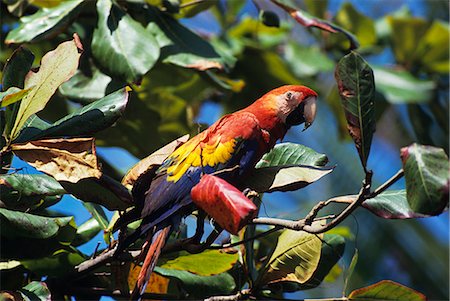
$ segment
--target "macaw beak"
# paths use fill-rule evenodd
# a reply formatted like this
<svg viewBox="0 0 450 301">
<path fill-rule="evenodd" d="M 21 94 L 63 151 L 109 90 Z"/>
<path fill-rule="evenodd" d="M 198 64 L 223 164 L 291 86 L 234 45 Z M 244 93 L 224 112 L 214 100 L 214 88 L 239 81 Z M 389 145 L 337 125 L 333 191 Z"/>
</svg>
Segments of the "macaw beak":
<svg viewBox="0 0 450 301">
<path fill-rule="evenodd" d="M 298 125 L 304 123 L 304 127 L 303 131 L 307 129 L 307 128 L 311 126 L 315 118 L 316 112 L 316 96 L 309 96 L 299 104 L 297 108 L 288 115 L 286 119 L 286 124 L 289 126 L 293 126 Z"/>
<path fill-rule="evenodd" d="M 304 123 L 304 127 L 303 131 L 304 131 L 309 127 L 311 126 L 315 119 L 316 113 L 316 103 L 317 97 L 313 96 L 310 96 L 304 100 L 302 104 L 304 105 L 303 112 L 303 114 L 305 122 Z"/>
</svg>

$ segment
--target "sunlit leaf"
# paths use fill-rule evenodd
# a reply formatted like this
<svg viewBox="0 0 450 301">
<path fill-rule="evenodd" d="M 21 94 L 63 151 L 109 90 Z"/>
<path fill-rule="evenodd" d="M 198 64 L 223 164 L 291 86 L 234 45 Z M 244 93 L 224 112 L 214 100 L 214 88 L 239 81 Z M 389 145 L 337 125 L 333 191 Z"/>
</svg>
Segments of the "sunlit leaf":
<svg viewBox="0 0 450 301">
<path fill-rule="evenodd" d="M 197 185 L 192 188 L 191 193 L 191 198 L 193 202 L 215 220 L 222 228 L 235 235 L 257 214 L 257 206 L 239 190 L 221 178 L 212 175 L 204 174 Z"/>
<path fill-rule="evenodd" d="M 423 301 L 427 300 L 426 296 L 412 289 L 398 283 L 388 280 L 384 280 L 372 285 L 352 291 L 348 297 L 349 300 L 354 301 Z"/>
<path fill-rule="evenodd" d="M 169 285 L 170 279 L 166 277 L 160 275 L 156 273 L 152 273 L 149 280 L 146 288 L 145 293 L 161 294 L 165 294 L 169 293 Z M 140 266 L 131 264 L 127 279 L 128 286 L 130 291 L 132 291 L 136 284 L 141 268 Z"/>
<path fill-rule="evenodd" d="M 291 42 L 286 45 L 285 53 L 286 59 L 289 63 L 293 73 L 300 77 L 317 75 L 320 72 L 327 72 L 333 70 L 335 64 L 326 54 L 321 51 L 319 47 L 312 46 L 308 47 L 294 42 Z"/>
<path fill-rule="evenodd" d="M 2 248 L 1 259 L 14 259 L 37 258 L 50 255 L 57 250 L 63 247 L 71 242 L 75 236 L 76 230 L 76 226 L 73 217 L 68 217 L 52 218 L 39 216 L 0 208 L 0 219 L 2 227 L 1 236 Z"/>
<path fill-rule="evenodd" d="M 179 297 L 182 299 L 189 298 L 204 298 L 213 295 L 223 295 L 230 294 L 235 289 L 236 285 L 232 276 L 227 273 L 223 273 L 212 276 L 201 276 L 190 273 L 186 271 L 173 270 L 156 267 L 155 272 L 165 277 L 178 281 L 180 285 L 185 293 L 185 295 Z"/>
<path fill-rule="evenodd" d="M 36 116 L 32 116 L 24 125 L 24 127 L 19 135 L 12 143 L 20 143 L 47 138 L 87 136 L 99 131 L 107 128 L 116 122 L 122 115 L 128 102 L 128 91 L 126 87 L 90 104 L 80 108 L 68 115 L 52 124 L 46 123 Z"/>
<path fill-rule="evenodd" d="M 371 68 L 365 60 L 357 53 L 351 52 L 340 60 L 336 68 L 335 75 L 338 86 L 348 125 L 349 132 L 354 141 L 360 157 L 362 164 L 365 170 L 370 150 L 373 134 L 375 131 L 374 102 L 375 86 L 373 73 Z"/>
<path fill-rule="evenodd" d="M 74 40 L 62 43 L 54 50 L 46 54 L 42 59 L 40 68 L 37 73 L 29 72 L 25 80 L 25 89 L 34 86 L 28 94 L 22 99 L 14 125 L 11 131 L 11 138 L 13 139 L 17 137 L 22 127 L 28 119 L 34 114 L 42 110 L 60 85 L 71 77 L 77 68 L 82 49 L 82 46 L 77 35 L 75 33 Z"/>
<path fill-rule="evenodd" d="M 256 164 L 256 168 L 260 168 L 264 167 L 284 165 L 297 164 L 309 165 L 314 166 L 324 166 L 327 164 L 328 160 L 327 156 L 316 152 L 312 149 L 303 145 L 287 142 L 289 143 L 282 143 L 278 144 L 268 153 L 264 155 L 260 161 Z"/>
<path fill-rule="evenodd" d="M 108 217 L 107 217 L 105 212 L 101 206 L 95 203 L 83 202 L 83 206 L 90 212 L 93 218 L 97 220 L 98 224 L 99 223 L 103 230 L 107 229 L 109 225 Z"/>
<path fill-rule="evenodd" d="M 0 92 L 0 98 L 1 102 L 0 107 L 5 107 L 15 103 L 19 101 L 24 97 L 30 92 L 31 88 L 25 89 L 21 89 L 14 87 L 10 87 L 7 91 L 3 92 Z"/>
<path fill-rule="evenodd" d="M 76 235 L 72 243 L 73 246 L 78 246 L 83 244 L 86 243 L 92 239 L 103 229 L 102 227 L 95 218 L 91 218 L 79 226 L 77 230 Z"/>
<path fill-rule="evenodd" d="M 306 283 L 312 276 L 317 269 L 321 253 L 322 240 L 323 235 L 310 234 L 302 231 L 284 230 L 278 239 L 277 245 L 267 264 L 260 272 L 261 277 L 258 283 L 259 287 L 272 283 L 283 282 L 293 282 L 301 284 Z"/>
<path fill-rule="evenodd" d="M 146 73 L 151 69 L 158 59 L 160 52 L 160 48 L 154 36 L 149 32 L 145 30 L 143 26 L 128 15 L 118 6 L 110 0 L 97 0 L 98 24 L 93 33 L 92 46 L 92 54 L 101 65 L 107 70 L 109 74 L 117 76 L 129 82 L 136 82 Z"/>
<path fill-rule="evenodd" d="M 159 267 L 163 268 L 187 271 L 194 274 L 202 276 L 209 276 L 222 273 L 230 270 L 239 259 L 238 253 L 227 253 L 220 250 L 207 250 L 198 254 L 181 253 L 174 259 L 166 261 Z M 211 262 L 215 262 L 212 266 Z"/>
<path fill-rule="evenodd" d="M 198 3 L 194 3 L 190 0 L 181 0 L 180 3 L 180 17 L 186 18 L 190 18 L 208 9 L 212 6 L 217 4 L 219 2 L 218 0 L 200 1 Z M 185 6 L 183 5 L 188 3 L 193 4 L 193 5 Z"/>
<path fill-rule="evenodd" d="M 285 166 L 273 166 L 258 168 L 252 174 L 245 182 L 246 187 L 248 187 L 258 192 L 289 191 L 300 189 L 318 180 L 333 171 L 333 167 L 320 167 L 296 165 L 287 165 Z"/>
<path fill-rule="evenodd" d="M 161 49 L 161 60 L 166 63 L 171 63 L 179 66 L 201 70 L 205 70 L 213 68 L 222 69 L 224 66 L 221 58 L 212 45 L 190 30 L 179 23 L 169 15 L 162 13 L 156 9 L 150 7 L 146 11 L 147 17 L 150 21 L 145 29 L 155 37 Z"/>
<path fill-rule="evenodd" d="M 44 8 L 32 15 L 23 17 L 20 20 L 20 25 L 16 28 L 8 33 L 5 40 L 5 44 L 29 42 L 33 42 L 44 39 L 48 37 L 56 34 L 62 31 L 65 26 L 77 15 L 81 8 L 82 0 L 72 0 L 70 1 L 63 1 L 58 5 L 52 8 Z"/>
<path fill-rule="evenodd" d="M 449 37 L 450 35 L 449 24 L 438 20 L 434 20 L 431 26 L 420 40 L 418 46 L 417 52 L 422 54 L 419 57 L 424 69 L 431 72 L 438 72 L 446 74 L 448 73 L 450 64 L 449 59 Z"/>
<path fill-rule="evenodd" d="M 398 70 L 376 67 L 373 70 L 376 83 L 376 89 L 383 93 L 386 98 L 389 102 L 394 104 L 409 103 L 417 103 L 426 102 L 432 99 L 433 95 L 433 91 L 435 88 L 435 83 L 430 80 L 419 79 L 415 77 L 407 71 L 403 70 Z"/>
<path fill-rule="evenodd" d="M 35 301 L 39 300 L 40 301 L 48 301 L 52 300 L 51 292 L 48 288 L 46 283 L 44 282 L 32 281 L 27 285 L 20 290 L 19 291 L 22 295 L 25 301 L 31 301 L 31 300 Z"/>
<path fill-rule="evenodd" d="M 66 181 L 75 183 L 84 178 L 100 178 L 102 173 L 99 169 L 95 152 L 94 142 L 92 138 L 74 138 L 70 139 L 54 139 L 34 141 L 23 144 L 14 144 L 12 147 L 13 152 L 22 159 L 39 170 L 50 175 L 59 181 Z"/>
<path fill-rule="evenodd" d="M 407 147 L 401 148 L 401 156 L 405 174 L 407 199 L 410 206 L 413 211 L 422 214 L 433 215 L 441 213 L 448 204 L 450 174 L 449 169 L 450 166 L 448 157 L 443 149 L 430 146 L 419 145 L 415 143 Z"/>
</svg>

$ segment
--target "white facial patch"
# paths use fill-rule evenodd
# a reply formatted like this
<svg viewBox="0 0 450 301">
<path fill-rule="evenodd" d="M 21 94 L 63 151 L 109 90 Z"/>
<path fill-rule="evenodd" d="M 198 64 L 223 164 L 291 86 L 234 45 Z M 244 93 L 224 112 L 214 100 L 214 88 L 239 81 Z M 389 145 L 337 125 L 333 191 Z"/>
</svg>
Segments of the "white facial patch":
<svg viewBox="0 0 450 301">
<path fill-rule="evenodd" d="M 276 96 L 276 100 L 278 109 L 278 116 L 283 123 L 285 123 L 287 117 L 290 113 L 296 109 L 300 102 L 303 97 L 303 92 L 298 92 L 290 91 L 283 94 Z M 290 98 L 289 96 L 290 93 Z"/>
</svg>

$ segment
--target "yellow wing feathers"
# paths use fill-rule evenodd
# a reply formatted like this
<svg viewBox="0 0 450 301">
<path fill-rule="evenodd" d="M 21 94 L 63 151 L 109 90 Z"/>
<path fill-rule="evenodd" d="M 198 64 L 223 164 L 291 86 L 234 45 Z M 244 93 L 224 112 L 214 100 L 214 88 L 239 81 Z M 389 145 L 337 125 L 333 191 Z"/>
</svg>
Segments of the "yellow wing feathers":
<svg viewBox="0 0 450 301">
<path fill-rule="evenodd" d="M 213 143 L 204 143 L 197 140 L 188 141 L 187 143 L 179 147 L 175 152 L 170 155 L 168 159 L 171 160 L 171 164 L 167 169 L 168 181 L 177 182 L 190 167 L 209 166 L 213 167 L 219 164 L 223 164 L 230 160 L 234 151 L 236 144 L 236 139 L 232 139 L 226 142 L 221 142 L 220 136 Z"/>
</svg>

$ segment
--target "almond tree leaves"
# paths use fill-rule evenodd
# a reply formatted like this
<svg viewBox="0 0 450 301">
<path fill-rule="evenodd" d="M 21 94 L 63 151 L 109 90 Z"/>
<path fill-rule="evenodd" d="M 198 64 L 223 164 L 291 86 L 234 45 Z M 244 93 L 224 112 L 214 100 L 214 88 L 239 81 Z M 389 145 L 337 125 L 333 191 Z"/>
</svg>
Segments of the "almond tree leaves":
<svg viewBox="0 0 450 301">
<path fill-rule="evenodd" d="M 268 262 L 260 273 L 260 278 L 257 282 L 259 287 L 279 282 L 293 282 L 302 284 L 308 281 L 317 269 L 319 262 L 321 253 L 322 239 L 323 235 L 316 235 L 307 233 L 302 231 L 284 230 L 278 239 L 277 245 Z"/>
<path fill-rule="evenodd" d="M 1 258 L 11 259 L 38 258 L 49 255 L 69 244 L 75 236 L 76 230 L 76 226 L 73 217 L 49 218 L 0 208 L 0 219 L 2 227 L 1 236 L 2 249 Z"/>
<path fill-rule="evenodd" d="M 54 139 L 34 141 L 23 144 L 15 144 L 11 147 L 15 154 L 25 161 L 39 170 L 50 175 L 59 181 L 66 181 L 75 183 L 84 178 L 100 178 L 102 174 L 98 166 L 97 158 L 95 154 L 95 148 L 93 138 L 73 138 L 71 139 Z"/>
<path fill-rule="evenodd" d="M 9 32 L 5 40 L 6 44 L 16 43 L 33 42 L 44 39 L 49 36 L 59 32 L 73 19 L 80 10 L 82 1 L 83 0 L 73 0 L 69 1 L 62 1 L 58 6 L 51 8 L 43 8 L 36 13 L 30 16 L 21 17 L 19 27 Z"/>
<path fill-rule="evenodd" d="M 328 163 L 328 159 L 325 154 L 321 154 L 306 146 L 298 144 L 287 142 L 289 143 L 282 143 L 278 144 L 268 153 L 263 156 L 261 160 L 257 163 L 256 168 L 260 168 L 264 167 L 294 164 L 299 164 L 315 166 L 324 166 Z"/>
<path fill-rule="evenodd" d="M 384 280 L 367 287 L 362 288 L 352 291 L 348 297 L 348 301 L 361 301 L 365 300 L 378 301 L 423 301 L 427 300 L 426 296 L 414 290 L 395 282 L 387 280 Z"/>
<path fill-rule="evenodd" d="M 354 141 L 360 157 L 363 166 L 365 171 L 370 149 L 372 138 L 375 131 L 374 103 L 373 101 L 375 90 L 373 71 L 368 64 L 360 55 L 355 52 L 351 52 L 340 60 L 336 68 L 335 75 L 338 86 L 339 92 L 345 112 L 349 132 Z"/>
<path fill-rule="evenodd" d="M 136 82 L 146 73 L 151 69 L 158 59 L 160 54 L 160 48 L 157 41 L 153 35 L 145 30 L 143 26 L 133 19 L 110 0 L 97 0 L 98 25 L 93 34 L 92 47 L 92 52 L 97 61 L 112 75 L 118 76 L 129 82 Z"/>
<path fill-rule="evenodd" d="M 49 52 L 43 57 L 40 69 L 37 73 L 29 72 L 25 80 L 25 89 L 33 87 L 31 90 L 21 101 L 15 121 L 11 131 L 11 138 L 13 139 L 17 137 L 21 129 L 30 116 L 42 110 L 60 85 L 71 77 L 75 72 L 78 66 L 78 62 L 82 51 L 82 46 L 76 33 L 73 40 L 61 44 L 53 51 Z"/>
<path fill-rule="evenodd" d="M 441 213 L 444 208 L 448 206 L 449 188 L 449 168 L 450 166 L 448 158 L 443 149 L 430 146 L 426 146 L 415 144 L 401 149 L 401 154 L 405 175 L 407 195 L 408 202 L 414 212 L 430 215 L 435 215 Z"/>
<path fill-rule="evenodd" d="M 123 88 L 75 111 L 52 124 L 47 123 L 35 115 L 28 119 L 18 137 L 12 143 L 21 143 L 45 138 L 72 137 L 91 135 L 99 131 L 107 128 L 116 122 L 122 115 L 128 102 L 128 88 Z"/>
</svg>

